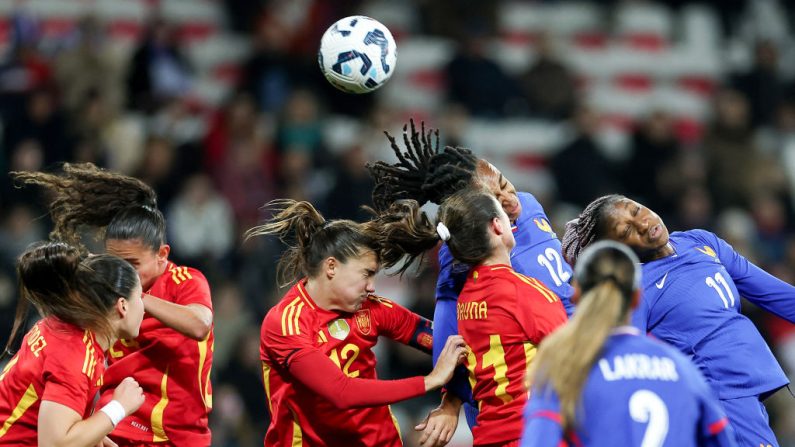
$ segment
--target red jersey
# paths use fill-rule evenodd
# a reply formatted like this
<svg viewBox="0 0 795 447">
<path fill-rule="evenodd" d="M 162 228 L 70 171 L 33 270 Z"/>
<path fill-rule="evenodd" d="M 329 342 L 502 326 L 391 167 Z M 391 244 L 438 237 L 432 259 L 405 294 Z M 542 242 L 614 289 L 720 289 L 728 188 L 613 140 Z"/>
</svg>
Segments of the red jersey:
<svg viewBox="0 0 795 447">
<path fill-rule="evenodd" d="M 361 408 L 341 409 L 312 391 L 290 373 L 290 365 L 309 353 L 320 352 L 329 359 L 349 378 L 376 379 L 376 358 L 372 350 L 381 335 L 406 344 L 418 344 L 428 350 L 432 347 L 432 337 L 429 330 L 421 330 L 428 321 L 387 299 L 375 297 L 366 300 L 358 311 L 352 314 L 325 310 L 318 307 L 304 288 L 305 281 L 301 281 L 290 289 L 280 303 L 271 309 L 264 319 L 261 331 L 261 354 L 265 389 L 272 418 L 265 439 L 265 446 L 291 447 L 296 446 L 331 447 L 381 446 L 386 447 L 402 445 L 397 423 L 388 405 L 378 405 Z M 424 394 L 424 383 L 420 380 L 413 382 L 419 386 L 417 395 Z M 331 380 L 326 377 L 317 377 L 321 380 Z"/>
<path fill-rule="evenodd" d="M 42 400 L 52 401 L 71 408 L 85 419 L 91 415 L 95 396 L 99 388 L 104 368 L 105 356 L 92 332 L 62 321 L 54 317 L 48 317 L 36 323 L 24 338 L 19 352 L 13 357 L 0 374 L 0 446 L 38 445 L 37 434 L 39 408 Z"/>
<path fill-rule="evenodd" d="M 212 406 L 212 397 L 210 379 L 214 338 L 212 328 L 206 340 L 197 341 L 169 328 L 149 314 L 145 314 L 138 337 L 133 340 L 120 340 L 110 349 L 109 362 L 101 393 L 100 406 L 110 401 L 115 387 L 127 376 L 133 376 L 144 390 L 145 402 L 135 414 L 122 420 L 111 434 L 112 438 L 144 442 L 159 442 L 170 441 L 173 445 L 191 447 L 210 446 L 211 436 L 208 424 L 208 415 Z M 206 279 L 200 271 L 187 267 L 181 267 L 169 262 L 166 270 L 146 293 L 161 299 L 181 305 L 200 304 L 212 310 L 212 305 L 209 286 Z"/>
<path fill-rule="evenodd" d="M 541 340 L 568 319 L 565 310 L 558 297 L 537 280 L 517 273 L 508 265 L 475 266 L 470 272 L 457 303 L 458 330 L 470 348 L 470 352 L 466 361 L 474 398 L 478 403 L 480 412 L 477 418 L 477 424 L 472 430 L 475 445 L 503 443 L 520 439 L 523 423 L 522 413 L 527 397 L 525 378 L 527 369 Z"/>
</svg>

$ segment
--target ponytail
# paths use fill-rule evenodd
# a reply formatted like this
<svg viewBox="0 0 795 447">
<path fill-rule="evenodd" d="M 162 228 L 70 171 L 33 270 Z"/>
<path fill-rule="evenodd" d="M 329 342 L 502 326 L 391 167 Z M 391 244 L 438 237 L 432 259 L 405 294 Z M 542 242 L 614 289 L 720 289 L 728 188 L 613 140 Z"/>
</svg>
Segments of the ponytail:
<svg viewBox="0 0 795 447">
<path fill-rule="evenodd" d="M 62 242 L 46 242 L 32 245 L 18 258 L 16 271 L 19 283 L 20 296 L 11 333 L 3 355 L 8 355 L 27 317 L 29 303 L 33 305 L 43 317 L 54 316 L 63 321 L 108 337 L 113 336 L 109 314 L 119 297 L 128 298 L 139 282 L 135 269 L 127 262 L 115 256 L 105 254 L 83 257 L 77 248 Z"/>
<path fill-rule="evenodd" d="M 50 235 L 51 239 L 64 241 L 82 248 L 80 242 L 79 229 L 83 226 L 99 228 L 105 230 L 105 239 L 133 240 L 140 239 L 148 246 L 156 250 L 165 242 L 165 218 L 157 208 L 156 194 L 153 189 L 138 179 L 102 169 L 90 163 L 73 164 L 65 163 L 60 173 L 29 172 L 11 172 L 12 178 L 27 185 L 37 185 L 47 190 L 52 197 L 49 209 L 55 227 Z"/>
<path fill-rule="evenodd" d="M 440 239 L 438 233 L 426 214 L 420 211 L 420 204 L 414 200 L 397 200 L 375 219 L 363 224 L 367 232 L 378 241 L 380 248 L 380 256 L 383 266 L 388 269 L 400 263 L 400 261 L 407 257 L 396 273 L 403 274 L 417 259 L 421 259 L 426 251 L 435 247 Z"/>
<path fill-rule="evenodd" d="M 558 395 L 561 407 L 562 424 L 564 431 L 575 427 L 577 409 L 585 383 L 612 329 L 626 321 L 633 296 L 640 287 L 640 273 L 639 262 L 635 254 L 625 245 L 611 241 L 602 241 L 594 244 L 582 253 L 580 261 L 575 270 L 575 280 L 582 292 L 576 312 L 570 321 L 543 341 L 528 373 L 529 380 L 538 391 L 550 387 Z"/>
<path fill-rule="evenodd" d="M 557 394 L 560 402 L 563 431 L 569 430 L 574 427 L 577 407 L 584 384 L 596 359 L 601 352 L 605 342 L 621 313 L 620 291 L 613 281 L 604 281 L 583 296 L 573 317 L 568 323 L 549 336 L 541 343 L 538 353 L 531 366 L 529 373 L 533 377 L 531 381 L 539 390 L 548 384 Z"/>
<path fill-rule="evenodd" d="M 246 239 L 257 236 L 275 235 L 289 247 L 278 263 L 278 278 L 279 286 L 286 286 L 303 277 L 313 277 L 318 274 L 322 261 L 331 256 L 344 263 L 349 259 L 361 255 L 363 251 L 368 250 L 378 253 L 378 247 L 374 238 L 358 223 L 348 220 L 339 220 L 327 221 L 309 202 L 284 199 L 277 199 L 268 203 L 265 207 L 274 211 L 273 217 L 263 224 L 249 229 L 245 234 Z"/>
</svg>

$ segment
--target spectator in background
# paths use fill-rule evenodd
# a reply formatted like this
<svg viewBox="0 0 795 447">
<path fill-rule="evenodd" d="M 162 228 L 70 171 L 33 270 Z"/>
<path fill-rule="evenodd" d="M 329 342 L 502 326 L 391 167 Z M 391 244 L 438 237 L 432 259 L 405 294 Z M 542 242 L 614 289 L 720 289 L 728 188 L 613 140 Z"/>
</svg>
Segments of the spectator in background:
<svg viewBox="0 0 795 447">
<path fill-rule="evenodd" d="M 254 99 L 250 94 L 242 93 L 233 96 L 212 118 L 210 128 L 204 139 L 204 167 L 217 177 L 223 169 L 224 164 L 233 148 L 246 141 L 264 138 L 266 134 L 265 123 L 260 114 Z M 275 170 L 275 165 L 265 171 L 272 176 Z M 275 163 L 275 160 L 269 160 L 269 163 Z"/>
<path fill-rule="evenodd" d="M 214 287 L 213 299 L 215 308 L 214 323 L 215 342 L 214 355 L 214 366 L 217 371 L 225 371 L 231 359 L 235 353 L 235 347 L 246 331 L 257 327 L 256 318 L 249 309 L 242 295 L 242 291 L 236 282 L 226 281 Z"/>
<path fill-rule="evenodd" d="M 241 399 L 244 407 L 241 417 L 242 421 L 238 429 L 240 435 L 253 441 L 261 442 L 265 435 L 265 429 L 269 426 L 270 416 L 267 399 L 263 399 L 263 363 L 260 359 L 259 348 L 259 330 L 257 326 L 248 326 L 233 340 L 230 347 L 232 356 L 226 366 L 218 371 L 218 377 L 221 382 L 230 384 L 232 388 Z M 251 443 L 242 445 L 255 445 Z"/>
<path fill-rule="evenodd" d="M 44 152 L 40 144 L 36 140 L 28 139 L 20 142 L 16 147 L 12 148 L 7 172 L 14 171 L 34 171 L 42 169 L 44 160 Z M 28 189 L 20 188 L 16 187 L 11 177 L 6 174 L 0 177 L 0 185 L 3 187 L 0 191 L 1 204 L 4 209 L 15 204 L 27 204 L 34 207 L 38 200 L 38 195 Z"/>
<path fill-rule="evenodd" d="M 599 121 L 598 113 L 586 105 L 582 105 L 575 111 L 574 120 L 576 134 L 573 140 L 552 157 L 550 166 L 558 187 L 558 199 L 583 207 L 594 198 L 614 191 L 623 190 L 613 164 L 603 154 L 596 139 Z"/>
<path fill-rule="evenodd" d="M 211 173 L 219 189 L 229 202 L 233 210 L 239 233 L 256 223 L 260 216 L 259 207 L 276 196 L 276 186 L 279 157 L 275 150 L 270 129 L 268 129 L 262 116 L 258 114 L 256 105 L 250 95 L 240 94 L 232 98 L 225 108 L 214 117 L 212 126 L 204 141 L 205 153 L 204 157 L 206 169 Z"/>
<path fill-rule="evenodd" d="M 711 197 L 706 188 L 698 184 L 691 184 L 682 188 L 677 197 L 676 210 L 676 218 L 672 219 L 671 228 L 675 229 L 686 228 L 696 228 L 708 230 L 712 230 L 714 226 L 714 221 L 715 211 Z"/>
<path fill-rule="evenodd" d="M 296 90 L 288 100 L 279 127 L 277 139 L 282 157 L 282 175 L 286 196 L 303 199 L 307 199 L 313 193 L 310 189 L 310 172 L 316 164 L 326 164 L 324 158 L 326 154 L 322 136 L 322 121 L 323 117 L 320 112 L 320 104 L 316 96 L 307 90 Z"/>
<path fill-rule="evenodd" d="M 773 195 L 768 193 L 759 193 L 754 196 L 751 207 L 751 214 L 755 222 L 757 230 L 757 235 L 755 247 L 760 256 L 769 263 L 778 263 L 784 261 L 786 256 L 788 232 L 791 228 L 791 224 L 788 220 L 787 210 L 783 202 Z"/>
<path fill-rule="evenodd" d="M 276 113 L 281 110 L 295 86 L 295 82 L 300 78 L 300 58 L 295 57 L 289 50 L 289 34 L 282 23 L 276 20 L 272 20 L 258 27 L 254 39 L 254 51 L 251 57 L 243 66 L 243 89 L 254 97 L 262 110 L 271 113 Z"/>
<path fill-rule="evenodd" d="M 775 118 L 774 123 L 770 126 L 766 126 L 756 129 L 755 144 L 766 154 L 770 154 L 778 156 L 785 152 L 786 148 L 791 145 L 795 145 L 795 100 L 787 100 L 780 103 L 775 112 Z"/>
<path fill-rule="evenodd" d="M 41 211 L 28 204 L 16 204 L 5 209 L 2 224 L 0 228 L 0 271 L 13 272 L 17 256 L 32 243 L 45 239 L 46 232 L 40 219 L 35 218 Z"/>
<path fill-rule="evenodd" d="M 78 20 L 74 43 L 59 54 L 55 61 L 55 78 L 59 85 L 65 110 L 79 116 L 87 98 L 102 98 L 105 118 L 110 119 L 117 115 L 122 105 L 124 92 L 119 61 L 115 60 L 108 45 L 108 38 L 103 25 L 96 16 L 88 15 Z"/>
<path fill-rule="evenodd" d="M 7 54 L 0 65 L 0 115 L 4 120 L 10 115 L 14 115 L 23 108 L 29 93 L 37 89 L 48 87 L 52 79 L 52 71 L 51 62 L 44 57 L 39 50 L 40 36 L 41 32 L 38 20 L 25 10 L 24 4 L 20 2 L 10 17 L 11 33 L 10 38 L 11 44 Z"/>
<path fill-rule="evenodd" d="M 482 26 L 469 26 L 460 46 L 453 57 L 444 70 L 447 81 L 447 94 L 448 100 L 454 103 L 463 105 L 472 115 L 480 117 L 499 118 L 506 116 L 521 94 L 516 81 L 507 75 L 490 54 L 488 46 L 488 36 Z"/>
<path fill-rule="evenodd" d="M 334 184 L 326 197 L 326 215 L 333 219 L 348 219 L 362 222 L 371 217 L 361 206 L 372 206 L 371 193 L 375 184 L 366 167 L 365 150 L 360 146 L 354 146 L 342 154 L 336 165 Z"/>
<path fill-rule="evenodd" d="M 170 141 L 164 138 L 154 135 L 149 137 L 144 148 L 143 159 L 134 176 L 153 188 L 157 195 L 159 205 L 164 207 L 168 205 L 177 194 L 183 179 L 178 164 L 176 149 Z"/>
<path fill-rule="evenodd" d="M 217 271 L 222 260 L 228 256 L 233 246 L 234 238 L 234 222 L 231 208 L 226 200 L 216 192 L 209 177 L 201 173 L 187 179 L 182 186 L 181 192 L 172 202 L 168 213 L 169 239 L 176 252 L 184 263 L 197 266 L 207 272 Z"/>
<path fill-rule="evenodd" d="M 707 132 L 703 142 L 703 147 L 707 168 L 709 187 L 719 209 L 734 205 L 743 206 L 749 205 L 750 195 L 753 185 L 751 180 L 754 172 L 758 167 L 758 154 L 753 142 L 748 101 L 740 92 L 733 90 L 724 90 L 715 98 L 715 117 Z"/>
<path fill-rule="evenodd" d="M 571 116 L 574 109 L 577 89 L 573 75 L 565 65 L 559 60 L 550 37 L 545 35 L 536 47 L 537 53 L 537 58 L 529 69 L 520 76 L 519 80 L 529 103 L 530 114 L 535 117 L 553 120 L 560 120 Z"/>
<path fill-rule="evenodd" d="M 671 209 L 671 204 L 663 193 L 660 184 L 659 173 L 674 162 L 680 150 L 679 144 L 674 133 L 670 115 L 662 110 L 657 110 L 649 114 L 638 126 L 632 135 L 631 146 L 631 152 L 622 175 L 628 191 L 634 196 L 642 197 L 645 203 L 664 214 Z"/>
<path fill-rule="evenodd" d="M 772 41 L 764 39 L 756 42 L 754 49 L 754 65 L 749 71 L 733 78 L 732 85 L 747 98 L 750 108 L 750 118 L 752 126 L 769 125 L 773 123 L 777 107 L 784 96 L 786 89 L 785 84 L 778 74 L 778 50 Z"/>
<path fill-rule="evenodd" d="M 71 159 L 72 149 L 67 133 L 66 120 L 57 102 L 53 91 L 49 89 L 40 89 L 31 93 L 27 100 L 23 113 L 11 116 L 3 123 L 3 147 L 10 148 L 16 147 L 25 140 L 32 140 L 38 143 L 43 151 L 45 166 L 56 162 Z"/>
<path fill-rule="evenodd" d="M 177 44 L 173 30 L 170 25 L 161 19 L 156 18 L 149 24 L 144 41 L 134 52 L 127 75 L 127 90 L 128 107 L 134 110 L 145 112 L 156 111 L 164 102 L 187 93 L 190 83 L 190 72 L 187 61 L 183 57 Z"/>
</svg>

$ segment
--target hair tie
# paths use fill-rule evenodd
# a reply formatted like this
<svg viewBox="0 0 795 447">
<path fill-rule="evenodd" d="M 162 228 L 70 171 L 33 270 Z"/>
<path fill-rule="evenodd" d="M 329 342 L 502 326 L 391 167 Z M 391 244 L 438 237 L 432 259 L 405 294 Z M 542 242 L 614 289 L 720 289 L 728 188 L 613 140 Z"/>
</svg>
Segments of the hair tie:
<svg viewBox="0 0 795 447">
<path fill-rule="evenodd" d="M 436 230 L 438 235 L 442 241 L 447 241 L 451 238 L 451 234 L 448 228 L 441 222 L 440 221 L 437 225 Z"/>
</svg>

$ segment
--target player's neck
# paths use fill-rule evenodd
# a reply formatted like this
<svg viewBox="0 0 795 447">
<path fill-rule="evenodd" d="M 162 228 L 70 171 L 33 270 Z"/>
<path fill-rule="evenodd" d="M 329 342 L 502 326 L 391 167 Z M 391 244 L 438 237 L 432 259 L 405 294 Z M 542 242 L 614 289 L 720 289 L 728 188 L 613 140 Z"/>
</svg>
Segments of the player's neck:
<svg viewBox="0 0 795 447">
<path fill-rule="evenodd" d="M 107 352 L 112 345 L 119 339 L 115 336 L 108 336 L 101 334 L 93 333 L 96 340 L 103 352 Z"/>
<path fill-rule="evenodd" d="M 507 265 L 511 265 L 510 256 L 510 252 L 507 250 L 498 248 L 493 251 L 490 256 L 483 260 L 480 264 L 483 265 L 495 265 L 500 264 Z"/>
<path fill-rule="evenodd" d="M 304 285 L 304 288 L 311 299 L 322 309 L 331 311 L 338 310 L 330 299 L 327 299 L 331 296 L 331 292 L 327 284 L 321 281 L 315 279 L 309 278 Z"/>
</svg>

